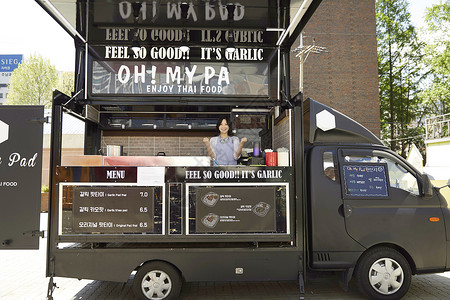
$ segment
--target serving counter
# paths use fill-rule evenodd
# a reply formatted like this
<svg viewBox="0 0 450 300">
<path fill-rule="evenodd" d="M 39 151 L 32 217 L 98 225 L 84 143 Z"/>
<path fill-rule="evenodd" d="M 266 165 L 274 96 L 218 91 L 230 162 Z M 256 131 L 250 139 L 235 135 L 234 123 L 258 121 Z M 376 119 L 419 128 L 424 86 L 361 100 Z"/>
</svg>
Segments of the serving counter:
<svg viewBox="0 0 450 300">
<path fill-rule="evenodd" d="M 61 165 L 66 166 L 211 166 L 211 160 L 209 156 L 113 156 L 91 155 L 64 155 L 62 158 Z"/>
</svg>

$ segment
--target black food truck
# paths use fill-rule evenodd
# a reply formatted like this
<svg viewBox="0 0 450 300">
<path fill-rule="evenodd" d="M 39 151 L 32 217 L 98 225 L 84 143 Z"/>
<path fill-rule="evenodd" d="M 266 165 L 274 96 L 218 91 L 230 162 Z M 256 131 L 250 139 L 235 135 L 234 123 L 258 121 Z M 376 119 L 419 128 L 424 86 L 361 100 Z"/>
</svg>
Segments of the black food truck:
<svg viewBox="0 0 450 300">
<path fill-rule="evenodd" d="M 426 175 L 422 175 L 361 125 L 338 112 L 310 99 L 303 101 L 301 93 L 290 97 L 289 54 L 291 45 L 320 3 L 316 0 L 292 1 L 252 0 L 224 3 L 220 1 L 105 1 L 36 1 L 74 37 L 76 51 L 75 93 L 67 96 L 55 90 L 51 118 L 50 196 L 48 208 L 47 256 L 48 298 L 52 298 L 55 277 L 63 277 L 124 282 L 134 273 L 133 288 L 138 299 L 177 299 L 183 281 L 245 281 L 298 280 L 302 295 L 306 271 L 341 271 L 343 288 L 354 278 L 366 298 L 399 299 L 407 292 L 413 274 L 449 271 L 450 214 L 447 201 Z M 22 135 L 22 143 L 42 140 L 43 107 L 0 109 L 1 190 L 2 202 L 1 249 L 34 248 L 40 246 L 38 184 L 23 186 L 28 177 L 40 178 L 41 150 L 28 147 L 18 152 L 16 137 Z M 225 114 L 232 120 L 235 136 L 247 138 L 237 165 L 229 166 L 218 165 L 208 155 L 202 138 L 214 136 L 217 118 Z M 82 121 L 85 129 L 83 155 L 69 157 L 62 153 L 63 114 L 69 114 Z"/>
</svg>

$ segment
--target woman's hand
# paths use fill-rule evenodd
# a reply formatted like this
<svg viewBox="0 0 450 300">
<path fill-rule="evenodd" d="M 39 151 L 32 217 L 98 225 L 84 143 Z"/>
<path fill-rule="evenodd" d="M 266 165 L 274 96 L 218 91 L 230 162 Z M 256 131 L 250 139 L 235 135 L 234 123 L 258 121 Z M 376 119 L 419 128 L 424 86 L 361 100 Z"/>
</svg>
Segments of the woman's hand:
<svg viewBox="0 0 450 300">
<path fill-rule="evenodd" d="M 244 145 L 247 141 L 247 138 L 245 137 L 243 137 L 240 142 L 242 144 L 240 145 Z"/>
<path fill-rule="evenodd" d="M 213 159 L 215 158 L 215 155 L 212 149 L 211 150 L 210 142 L 209 138 L 205 137 L 204 139 L 203 137 L 203 141 L 205 145 L 208 152 L 208 154 L 212 160 Z"/>
</svg>

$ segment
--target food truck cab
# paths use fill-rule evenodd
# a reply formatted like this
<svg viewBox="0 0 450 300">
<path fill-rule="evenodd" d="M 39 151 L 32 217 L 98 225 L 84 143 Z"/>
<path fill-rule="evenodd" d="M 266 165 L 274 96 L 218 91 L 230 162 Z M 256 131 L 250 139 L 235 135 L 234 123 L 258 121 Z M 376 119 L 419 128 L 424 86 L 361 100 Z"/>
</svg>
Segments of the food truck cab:
<svg viewBox="0 0 450 300">
<path fill-rule="evenodd" d="M 138 299 L 177 299 L 183 281 L 243 281 L 298 280 L 302 293 L 306 271 L 341 270 L 344 289 L 353 276 L 366 297 L 380 299 L 398 299 L 408 291 L 412 274 L 449 271 L 450 218 L 447 201 L 426 175 L 422 175 L 362 126 L 338 112 L 311 99 L 303 100 L 302 94 L 290 97 L 289 48 L 321 1 L 263 1 L 249 0 L 224 4 L 214 1 L 73 1 L 71 8 L 56 1 L 36 1 L 75 38 L 76 56 L 75 92 L 69 96 L 56 91 L 53 99 L 47 246 L 48 297 L 52 297 L 54 276 L 124 282 L 134 273 L 133 288 Z M 36 247 L 39 236 L 36 197 L 24 195 L 20 164 L 6 164 L 10 149 L 5 147 L 2 167 L 17 173 L 17 189 L 8 189 L 10 199 L 22 199 L 8 204 L 8 215 L 21 214 L 22 226 L 2 226 L 1 236 L 3 249 Z M 214 137 L 217 118 L 222 115 L 230 116 L 236 136 L 249 139 L 236 166 L 216 165 L 203 146 L 203 137 Z M 85 130 L 84 156 L 65 156 L 62 147 L 63 114 L 70 114 L 83 122 Z M 22 164 L 34 170 L 39 156 L 30 153 Z M 42 127 L 39 115 L 29 117 L 31 123 Z M 73 19 L 68 20 L 60 12 L 73 11 Z M 4 123 L 13 124 L 15 118 L 10 114 Z"/>
</svg>

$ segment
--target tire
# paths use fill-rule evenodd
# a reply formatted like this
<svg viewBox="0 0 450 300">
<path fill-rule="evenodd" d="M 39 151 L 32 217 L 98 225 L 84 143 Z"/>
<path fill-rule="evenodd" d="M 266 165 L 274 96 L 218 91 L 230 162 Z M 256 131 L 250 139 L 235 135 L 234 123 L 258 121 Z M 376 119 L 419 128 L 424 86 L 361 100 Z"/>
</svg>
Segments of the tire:
<svg viewBox="0 0 450 300">
<path fill-rule="evenodd" d="M 356 268 L 355 273 L 357 284 L 360 291 L 369 299 L 391 300 L 398 299 L 404 296 L 407 292 L 411 283 L 411 269 L 409 264 L 405 257 L 395 250 L 390 248 L 382 247 L 384 248 L 375 248 L 370 250 L 363 254 Z"/>
<path fill-rule="evenodd" d="M 157 300 L 161 299 L 170 300 L 178 299 L 181 289 L 182 282 L 181 279 L 181 275 L 177 269 L 168 263 L 158 261 L 147 263 L 140 267 L 133 280 L 133 291 L 137 299 L 141 299 L 146 300 L 150 299 Z"/>
</svg>

